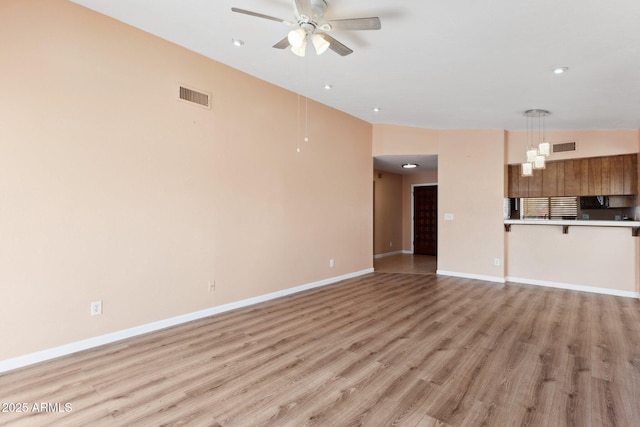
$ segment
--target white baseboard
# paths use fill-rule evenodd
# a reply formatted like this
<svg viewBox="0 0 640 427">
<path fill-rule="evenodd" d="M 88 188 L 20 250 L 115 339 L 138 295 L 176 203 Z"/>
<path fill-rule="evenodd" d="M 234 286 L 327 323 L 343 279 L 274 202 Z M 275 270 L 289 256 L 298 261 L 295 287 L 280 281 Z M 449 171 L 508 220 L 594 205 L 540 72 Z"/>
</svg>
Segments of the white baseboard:
<svg viewBox="0 0 640 427">
<path fill-rule="evenodd" d="M 436 274 L 438 275 L 456 277 L 472 279 L 500 283 L 504 283 L 506 282 L 505 278 L 497 276 L 489 276 L 473 274 L 440 270 L 436 270 Z"/>
<path fill-rule="evenodd" d="M 119 331 L 36 352 L 22 356 L 0 361 L 0 373 L 9 371 L 92 348 L 163 329 L 239 308 L 245 307 L 277 298 L 320 287 L 374 272 L 373 268 L 346 274 L 271 293 L 211 308 L 174 317 Z"/>
<path fill-rule="evenodd" d="M 640 298 L 640 293 L 636 292 L 611 289 L 564 283 L 531 279 L 521 278 L 509 276 L 505 279 L 509 282 L 554 288 L 602 294 L 633 298 Z"/>
<path fill-rule="evenodd" d="M 374 255 L 374 259 L 378 259 L 395 255 L 403 254 L 405 252 L 401 251 L 393 251 L 395 252 L 390 252 L 379 254 Z"/>
<path fill-rule="evenodd" d="M 399 250 L 401 251 L 397 251 L 380 254 L 374 255 L 374 259 L 384 258 L 385 257 L 402 254 L 407 255 L 413 255 L 413 251 L 409 250 Z"/>
</svg>

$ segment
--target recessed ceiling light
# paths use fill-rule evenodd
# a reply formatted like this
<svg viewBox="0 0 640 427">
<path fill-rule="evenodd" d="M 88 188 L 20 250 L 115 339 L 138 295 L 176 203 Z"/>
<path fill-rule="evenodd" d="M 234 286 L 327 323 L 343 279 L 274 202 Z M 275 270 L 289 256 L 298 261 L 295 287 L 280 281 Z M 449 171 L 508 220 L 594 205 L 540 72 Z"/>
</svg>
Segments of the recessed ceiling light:
<svg viewBox="0 0 640 427">
<path fill-rule="evenodd" d="M 376 113 L 381 111 L 381 108 L 377 107 L 373 108 L 373 111 L 376 112 Z"/>
<path fill-rule="evenodd" d="M 564 66 L 558 66 L 553 68 L 553 72 L 556 74 L 562 74 L 568 71 L 568 67 Z"/>
<path fill-rule="evenodd" d="M 240 47 L 244 45 L 244 41 L 239 39 L 232 39 L 232 44 L 233 42 L 234 46 Z"/>
<path fill-rule="evenodd" d="M 332 89 L 332 85 L 328 84 L 325 84 L 324 87 L 325 90 L 330 90 Z"/>
<path fill-rule="evenodd" d="M 419 165 L 415 163 L 407 163 L 402 165 L 402 168 L 408 169 L 412 169 L 418 167 Z"/>
</svg>

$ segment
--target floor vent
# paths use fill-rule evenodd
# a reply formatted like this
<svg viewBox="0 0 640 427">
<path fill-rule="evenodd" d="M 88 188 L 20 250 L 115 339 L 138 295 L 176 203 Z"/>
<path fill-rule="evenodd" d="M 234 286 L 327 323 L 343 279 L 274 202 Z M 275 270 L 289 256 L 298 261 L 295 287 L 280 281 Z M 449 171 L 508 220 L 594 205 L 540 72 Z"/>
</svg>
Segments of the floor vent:
<svg viewBox="0 0 640 427">
<path fill-rule="evenodd" d="M 188 102 L 193 103 L 205 108 L 210 108 L 210 94 L 202 92 L 180 85 L 179 88 L 179 99 Z"/>
<path fill-rule="evenodd" d="M 565 143 L 553 144 L 553 153 L 561 152 L 576 151 L 576 143 L 574 142 L 567 142 L 569 143 Z"/>
</svg>

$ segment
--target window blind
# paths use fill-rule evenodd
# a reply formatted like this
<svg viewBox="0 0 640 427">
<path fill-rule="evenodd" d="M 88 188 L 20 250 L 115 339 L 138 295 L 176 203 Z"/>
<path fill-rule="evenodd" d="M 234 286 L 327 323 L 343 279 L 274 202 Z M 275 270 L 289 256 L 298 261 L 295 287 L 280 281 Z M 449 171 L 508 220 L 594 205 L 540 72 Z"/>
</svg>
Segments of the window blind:
<svg viewBox="0 0 640 427">
<path fill-rule="evenodd" d="M 577 219 L 577 197 L 540 197 L 538 198 L 526 198 L 522 199 L 522 219 Z"/>
<path fill-rule="evenodd" d="M 576 219 L 578 214 L 577 197 L 550 197 L 550 219 Z"/>
</svg>

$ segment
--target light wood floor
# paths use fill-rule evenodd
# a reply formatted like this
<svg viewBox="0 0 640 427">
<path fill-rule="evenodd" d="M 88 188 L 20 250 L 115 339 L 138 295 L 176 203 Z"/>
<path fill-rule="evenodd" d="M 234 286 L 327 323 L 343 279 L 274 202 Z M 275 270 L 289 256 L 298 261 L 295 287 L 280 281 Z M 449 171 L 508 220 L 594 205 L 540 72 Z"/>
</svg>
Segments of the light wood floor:
<svg viewBox="0 0 640 427">
<path fill-rule="evenodd" d="M 374 269 L 376 272 L 397 273 L 426 274 L 435 274 L 437 266 L 437 257 L 426 255 L 397 254 L 389 256 L 375 259 L 374 264 Z"/>
<path fill-rule="evenodd" d="M 182 425 L 277 426 L 389 426 L 640 426 L 640 309 L 638 300 L 520 285 L 501 285 L 465 279 L 445 278 L 430 274 L 376 273 L 77 354 L 0 376 L 0 402 L 56 402 L 73 404 L 69 413 L 0 413 L 0 425 L 129 426 Z"/>
</svg>

